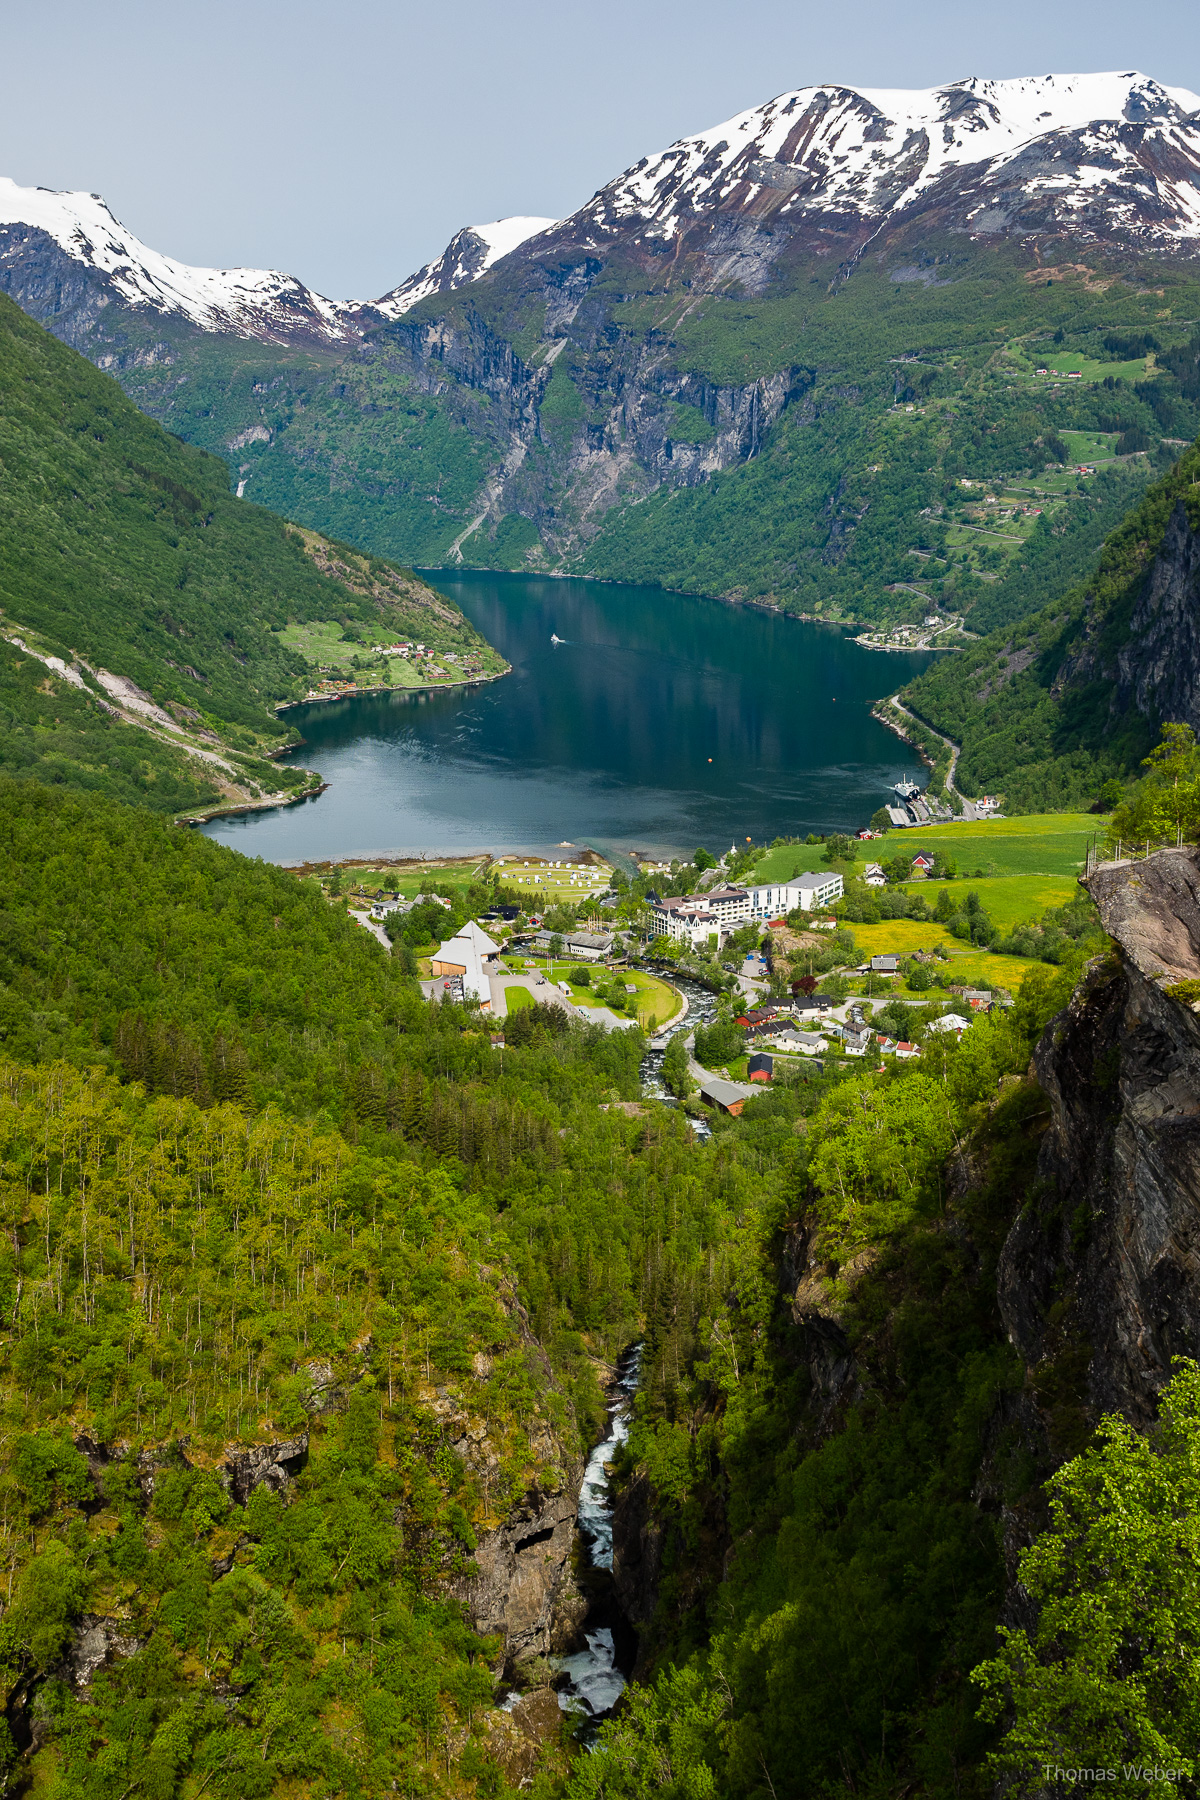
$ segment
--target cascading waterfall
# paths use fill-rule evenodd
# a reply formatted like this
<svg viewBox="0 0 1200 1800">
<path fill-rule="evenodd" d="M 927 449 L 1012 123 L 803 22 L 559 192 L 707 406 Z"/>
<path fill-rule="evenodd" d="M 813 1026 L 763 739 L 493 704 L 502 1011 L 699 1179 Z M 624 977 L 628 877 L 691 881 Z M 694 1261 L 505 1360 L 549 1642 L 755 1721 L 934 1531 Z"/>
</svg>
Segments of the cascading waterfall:
<svg viewBox="0 0 1200 1800">
<path fill-rule="evenodd" d="M 609 1713 L 628 1682 L 620 1664 L 630 1660 L 617 1639 L 629 1634 L 614 1631 L 609 1577 L 613 1566 L 613 1502 L 607 1473 L 617 1450 L 628 1437 L 633 1398 L 640 1382 L 641 1346 L 637 1345 L 623 1355 L 617 1366 L 615 1395 L 609 1409 L 609 1434 L 594 1447 L 584 1474 L 578 1506 L 578 1523 L 585 1580 L 589 1571 L 602 1577 L 589 1583 L 596 1597 L 583 1627 L 586 1648 L 554 1660 L 565 1680 L 558 1690 L 559 1706 L 565 1711 L 583 1707 L 590 1723 Z"/>
<path fill-rule="evenodd" d="M 595 1446 L 587 1464 L 580 1491 L 577 1520 L 581 1544 L 581 1576 L 594 1598 L 583 1627 L 584 1649 L 553 1659 L 560 1678 L 558 1701 L 563 1711 L 582 1710 L 584 1736 L 614 1708 L 627 1684 L 627 1672 L 632 1664 L 630 1629 L 615 1607 L 612 1589 L 614 1503 L 607 1474 L 618 1449 L 628 1437 L 634 1397 L 640 1384 L 641 1345 L 634 1345 L 618 1362 L 607 1435 Z M 690 1033 L 697 1024 L 710 1024 L 717 1011 L 717 996 L 686 977 L 672 977 L 676 986 L 688 997 L 687 1015 L 660 1033 L 659 1044 L 680 1032 Z M 665 1088 L 661 1076 L 664 1048 L 648 1049 L 641 1067 L 644 1096 L 670 1106 L 678 1104 Z M 692 1120 L 693 1129 L 701 1138 L 710 1134 L 703 1120 Z"/>
</svg>

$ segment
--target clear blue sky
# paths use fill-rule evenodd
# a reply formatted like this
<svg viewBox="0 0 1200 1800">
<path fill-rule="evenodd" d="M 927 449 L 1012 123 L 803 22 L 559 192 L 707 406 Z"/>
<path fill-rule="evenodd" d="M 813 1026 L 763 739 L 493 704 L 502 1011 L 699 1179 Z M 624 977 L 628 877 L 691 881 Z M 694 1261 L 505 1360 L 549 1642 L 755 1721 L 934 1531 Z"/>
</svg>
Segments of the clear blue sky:
<svg viewBox="0 0 1200 1800">
<path fill-rule="evenodd" d="M 790 88 L 816 82 L 925 88 L 953 78 L 1137 67 L 1167 83 L 1200 91 L 1200 9 L 1195 0 L 1014 1 L 990 9 L 952 0 L 789 0 L 553 0 L 389 0 L 192 0 L 187 6 L 142 0 L 59 0 L 5 8 L 6 82 L 0 129 L 0 171 L 24 184 L 100 191 L 127 225 L 154 247 L 197 264 L 282 267 L 334 298 L 377 296 L 436 253 L 459 225 L 520 212 L 562 217 L 637 158 Z"/>
</svg>

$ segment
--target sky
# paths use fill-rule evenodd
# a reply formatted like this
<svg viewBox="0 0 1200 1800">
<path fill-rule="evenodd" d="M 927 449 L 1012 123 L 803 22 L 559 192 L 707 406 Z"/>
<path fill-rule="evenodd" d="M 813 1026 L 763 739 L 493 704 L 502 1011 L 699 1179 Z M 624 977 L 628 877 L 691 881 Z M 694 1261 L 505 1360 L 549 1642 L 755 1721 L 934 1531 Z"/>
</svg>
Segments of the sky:
<svg viewBox="0 0 1200 1800">
<path fill-rule="evenodd" d="M 53 7 L 3 0 L 7 77 L 0 127 L 0 171 L 22 184 L 100 192 L 127 226 L 152 247 L 196 265 L 282 268 L 333 299 L 377 297 L 438 253 L 458 227 L 516 213 L 563 217 L 637 159 L 791 88 L 829 81 L 853 86 L 930 87 L 955 78 L 1137 68 L 1167 84 L 1200 92 L 1200 10 L 1195 1 L 1013 0 L 998 10 L 951 0 L 842 0 L 606 0 L 602 6 L 571 0 L 421 0 L 192 0 L 185 6 L 154 0 L 58 0 Z"/>
</svg>

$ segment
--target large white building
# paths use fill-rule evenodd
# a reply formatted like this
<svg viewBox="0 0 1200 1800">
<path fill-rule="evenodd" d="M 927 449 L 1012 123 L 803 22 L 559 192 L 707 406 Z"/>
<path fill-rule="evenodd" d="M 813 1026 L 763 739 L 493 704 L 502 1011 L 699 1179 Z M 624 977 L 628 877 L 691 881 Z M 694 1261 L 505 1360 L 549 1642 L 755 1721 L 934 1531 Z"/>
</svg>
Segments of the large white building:
<svg viewBox="0 0 1200 1800">
<path fill-rule="evenodd" d="M 714 934 L 719 944 L 744 924 L 785 915 L 797 909 L 809 912 L 828 906 L 843 895 L 843 876 L 833 872 L 803 873 L 784 883 L 773 883 L 749 888 L 723 887 L 685 897 L 672 897 L 658 902 L 651 911 L 651 935 L 667 936 L 690 944 L 694 948 L 704 947 Z"/>
<path fill-rule="evenodd" d="M 783 916 L 794 910 L 813 911 L 830 905 L 842 897 L 844 890 L 843 877 L 837 873 L 827 871 L 798 874 L 786 882 L 755 886 L 748 890 L 749 916 L 759 919 Z"/>
<path fill-rule="evenodd" d="M 442 943 L 431 961 L 431 976 L 456 985 L 461 983 L 463 1001 L 475 1000 L 485 1012 L 491 1010 L 490 973 L 495 971 L 495 959 L 500 949 L 473 921 L 469 921 L 455 937 Z"/>
<path fill-rule="evenodd" d="M 650 925 L 651 936 L 665 936 L 686 944 L 693 949 L 707 948 L 711 937 L 719 944 L 729 929 L 707 906 L 707 896 L 670 897 L 660 902 L 652 909 Z"/>
</svg>

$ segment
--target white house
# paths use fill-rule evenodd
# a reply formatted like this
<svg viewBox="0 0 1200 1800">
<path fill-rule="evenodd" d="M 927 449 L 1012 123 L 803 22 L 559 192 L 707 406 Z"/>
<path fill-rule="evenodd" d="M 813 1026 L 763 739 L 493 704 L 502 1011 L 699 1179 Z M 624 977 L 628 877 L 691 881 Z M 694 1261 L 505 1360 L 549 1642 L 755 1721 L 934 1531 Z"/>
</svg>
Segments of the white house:
<svg viewBox="0 0 1200 1800">
<path fill-rule="evenodd" d="M 599 961 L 608 955 L 612 950 L 616 934 L 608 931 L 596 933 L 589 933 L 576 931 L 565 935 L 565 954 L 583 961 Z"/>
<path fill-rule="evenodd" d="M 474 921 L 469 921 L 455 937 L 443 943 L 431 961 L 432 977 L 460 981 L 464 1001 L 476 1000 L 484 1012 L 491 1009 L 489 973 L 494 971 L 499 948 Z"/>
<path fill-rule="evenodd" d="M 943 1034 L 952 1032 L 961 1037 L 962 1033 L 970 1027 L 972 1020 L 959 1014 L 951 1012 L 929 1022 L 928 1031 Z"/>
<path fill-rule="evenodd" d="M 881 887 L 886 886 L 886 877 L 882 867 L 878 862 L 867 863 L 864 872 L 863 879 L 866 885 L 874 887 Z"/>
</svg>

